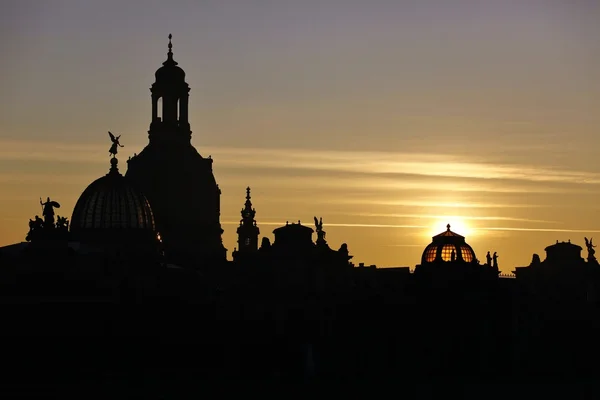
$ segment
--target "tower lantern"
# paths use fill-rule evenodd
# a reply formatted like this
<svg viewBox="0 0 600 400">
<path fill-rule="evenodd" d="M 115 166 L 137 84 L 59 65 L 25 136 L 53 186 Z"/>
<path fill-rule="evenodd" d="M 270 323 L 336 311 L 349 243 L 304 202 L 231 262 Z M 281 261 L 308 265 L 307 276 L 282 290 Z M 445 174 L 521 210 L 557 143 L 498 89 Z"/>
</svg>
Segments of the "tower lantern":
<svg viewBox="0 0 600 400">
<path fill-rule="evenodd" d="M 169 40 L 167 56 L 167 60 L 162 63 L 163 66 L 156 71 L 155 76 L 156 79 L 151 88 L 152 108 L 152 116 L 149 134 L 151 142 L 154 139 L 166 139 L 185 140 L 189 142 L 191 138 L 191 132 L 188 117 L 189 93 L 190 89 L 188 84 L 185 81 L 185 72 L 173 58 L 172 34 L 169 34 Z"/>
</svg>

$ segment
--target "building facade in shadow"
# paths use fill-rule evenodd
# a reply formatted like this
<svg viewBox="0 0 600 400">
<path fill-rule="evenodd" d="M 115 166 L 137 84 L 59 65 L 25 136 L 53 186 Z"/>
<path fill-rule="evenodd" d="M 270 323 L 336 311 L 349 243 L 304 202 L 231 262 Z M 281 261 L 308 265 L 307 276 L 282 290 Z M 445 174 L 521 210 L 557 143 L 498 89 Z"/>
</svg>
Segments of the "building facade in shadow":
<svg viewBox="0 0 600 400">
<path fill-rule="evenodd" d="M 151 120 L 148 134 L 149 142 L 142 152 L 129 160 L 126 176 L 146 195 L 153 209 L 157 229 L 162 238 L 166 255 L 181 264 L 188 264 L 201 261 L 219 262 L 226 260 L 226 250 L 222 241 L 222 230 L 220 222 L 220 200 L 221 192 L 213 173 L 213 160 L 200 155 L 190 142 L 192 133 L 189 118 L 189 86 L 185 80 L 185 74 L 173 57 L 171 36 L 169 36 L 167 59 L 154 75 L 156 79 L 151 88 Z"/>
<path fill-rule="evenodd" d="M 396 380 L 438 376 L 494 378 L 500 376 L 526 380 L 536 375 L 581 376 L 600 372 L 594 361 L 600 353 L 600 269 L 592 240 L 585 238 L 587 257 L 582 256 L 583 247 L 566 241 L 547 246 L 544 260 L 535 254 L 530 265 L 518 268 L 509 276 L 500 275 L 497 254 L 488 251 L 483 264 L 464 237 L 449 227 L 426 244 L 417 267 L 383 268 L 352 264 L 347 244 L 331 249 L 322 218 L 314 217 L 314 229 L 298 220 L 274 229 L 272 239 L 260 236 L 260 226 L 248 186 L 237 232 L 238 238 L 232 261 L 227 261 L 220 222 L 220 190 L 213 175 L 211 158 L 203 158 L 191 144 L 191 131 L 188 119 L 188 88 L 183 70 L 175 63 L 170 42 L 166 59 L 151 90 L 152 110 L 148 144 L 141 153 L 130 159 L 125 177 L 118 170 L 119 137 L 112 136 L 110 169 L 81 192 L 70 221 L 56 214 L 61 203 L 40 199 L 42 215 L 30 220 L 26 242 L 0 248 L 0 302 L 13 305 L 54 303 L 87 304 L 85 311 L 46 314 L 4 317 L 3 334 L 16 337 L 85 336 L 94 356 L 71 361 L 72 369 L 105 368 L 110 371 L 174 371 L 175 376 L 187 367 L 195 379 L 236 378 L 353 380 L 363 378 Z M 52 360 L 81 352 L 80 340 L 49 345 L 57 354 L 41 358 Z M 92 304 L 151 304 L 153 311 L 115 311 L 114 307 L 88 307 Z"/>
</svg>

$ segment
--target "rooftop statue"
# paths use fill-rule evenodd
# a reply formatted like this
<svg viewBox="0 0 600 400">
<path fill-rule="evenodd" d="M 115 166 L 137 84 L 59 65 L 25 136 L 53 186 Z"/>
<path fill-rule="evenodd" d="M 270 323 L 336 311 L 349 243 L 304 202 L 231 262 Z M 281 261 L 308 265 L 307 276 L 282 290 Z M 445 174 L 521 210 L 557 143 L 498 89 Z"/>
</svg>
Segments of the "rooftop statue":
<svg viewBox="0 0 600 400">
<path fill-rule="evenodd" d="M 118 147 L 124 147 L 124 146 L 120 144 L 119 140 L 121 135 L 115 137 L 110 131 L 108 133 L 112 142 L 111 148 L 109 150 L 109 154 L 115 157 L 118 152 Z"/>
<path fill-rule="evenodd" d="M 318 220 L 316 216 L 314 218 L 315 226 L 318 238 L 317 243 L 318 244 L 326 244 L 325 238 L 326 234 L 324 230 L 323 231 L 323 226 L 322 217 Z"/>
<path fill-rule="evenodd" d="M 587 260 L 591 262 L 596 261 L 595 252 L 594 248 L 598 246 L 593 245 L 593 238 L 587 239 L 589 238 L 585 237 L 586 247 L 587 247 L 588 255 Z"/>
<path fill-rule="evenodd" d="M 40 199 L 40 205 L 43 207 L 42 214 L 44 218 L 44 228 L 50 228 L 54 227 L 54 208 L 60 208 L 60 204 L 56 201 L 52 201 L 48 196 L 46 202 L 42 202 L 41 196 Z"/>
<path fill-rule="evenodd" d="M 56 228 L 60 230 L 68 230 L 69 222 L 67 218 L 65 217 L 57 216 Z"/>
<path fill-rule="evenodd" d="M 348 247 L 346 243 L 342 243 L 338 251 L 339 253 L 345 256 L 348 256 L 349 254 L 349 252 Z"/>
<path fill-rule="evenodd" d="M 29 231 L 26 237 L 26 241 L 35 241 L 45 239 L 55 239 L 66 238 L 68 234 L 69 222 L 66 217 L 57 216 L 56 224 L 54 217 L 54 208 L 60 208 L 60 204 L 57 202 L 52 200 L 48 197 L 46 202 L 43 202 L 40 197 L 40 203 L 42 207 L 42 211 L 43 219 L 36 215 L 34 220 L 30 219 L 29 222 Z"/>
<path fill-rule="evenodd" d="M 36 215 L 34 220 L 29 219 L 29 231 L 26 237 L 26 241 L 29 241 L 37 239 L 41 234 L 42 230 L 44 226 L 44 221 L 37 215 Z"/>
<path fill-rule="evenodd" d="M 318 232 L 322 231 L 323 226 L 322 217 L 321 217 L 319 221 L 315 215 L 314 220 L 317 233 Z"/>
</svg>

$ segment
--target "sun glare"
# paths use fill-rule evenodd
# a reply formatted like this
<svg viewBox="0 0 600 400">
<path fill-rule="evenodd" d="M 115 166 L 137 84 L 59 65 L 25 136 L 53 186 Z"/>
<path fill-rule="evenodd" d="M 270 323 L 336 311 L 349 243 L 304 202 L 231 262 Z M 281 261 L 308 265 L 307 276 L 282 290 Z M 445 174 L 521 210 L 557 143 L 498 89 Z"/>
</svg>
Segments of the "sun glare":
<svg viewBox="0 0 600 400">
<path fill-rule="evenodd" d="M 428 236 L 431 237 L 441 233 L 447 230 L 447 225 L 450 224 L 450 230 L 462 236 L 468 237 L 473 235 L 474 230 L 470 228 L 466 220 L 459 216 L 449 216 L 434 220 L 435 221 L 432 225 L 428 233 Z"/>
</svg>

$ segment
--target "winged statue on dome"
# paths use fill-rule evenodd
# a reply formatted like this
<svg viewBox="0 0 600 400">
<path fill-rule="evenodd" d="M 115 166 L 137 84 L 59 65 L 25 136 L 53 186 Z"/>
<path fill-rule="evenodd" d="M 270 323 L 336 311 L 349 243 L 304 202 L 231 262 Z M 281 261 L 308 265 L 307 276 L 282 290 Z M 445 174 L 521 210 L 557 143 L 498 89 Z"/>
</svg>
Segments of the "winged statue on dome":
<svg viewBox="0 0 600 400">
<path fill-rule="evenodd" d="M 109 136 L 112 142 L 112 146 L 109 150 L 109 154 L 115 157 L 118 151 L 118 147 L 124 147 L 124 146 L 120 144 L 119 140 L 121 135 L 116 136 L 114 135 L 109 131 L 108 132 Z"/>
</svg>

